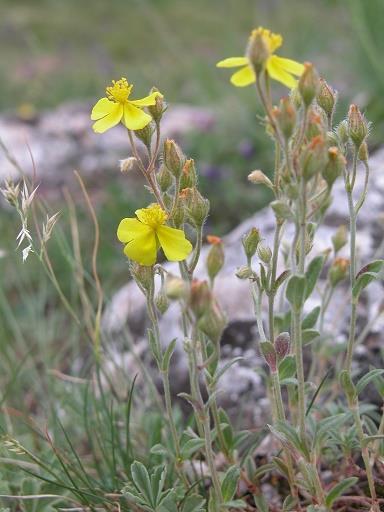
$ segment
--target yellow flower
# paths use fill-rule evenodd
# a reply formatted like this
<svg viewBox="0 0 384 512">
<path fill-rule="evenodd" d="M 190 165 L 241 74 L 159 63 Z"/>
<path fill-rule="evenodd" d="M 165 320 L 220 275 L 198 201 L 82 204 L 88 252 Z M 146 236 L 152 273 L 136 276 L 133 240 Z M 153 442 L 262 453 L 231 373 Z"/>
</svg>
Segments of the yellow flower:
<svg viewBox="0 0 384 512">
<path fill-rule="evenodd" d="M 92 110 L 91 119 L 95 121 L 93 128 L 96 133 L 102 133 L 116 125 L 121 121 L 129 130 L 138 130 L 143 128 L 149 124 L 152 120 L 151 116 L 142 110 L 143 107 L 155 105 L 157 96 L 163 96 L 157 91 L 141 99 L 135 100 L 128 100 L 133 86 L 127 82 L 126 78 L 122 78 L 117 81 L 112 80 L 112 85 L 106 88 L 106 97 L 101 98 L 95 105 Z"/>
<path fill-rule="evenodd" d="M 293 88 L 297 85 L 297 81 L 292 75 L 300 76 L 304 70 L 304 66 L 300 63 L 290 59 L 279 57 L 273 53 L 282 45 L 283 39 L 281 35 L 272 33 L 270 30 L 260 27 L 252 31 L 250 38 L 262 37 L 265 48 L 267 49 L 268 55 L 265 61 L 265 68 L 272 79 L 277 80 L 289 88 Z M 256 82 L 256 74 L 248 57 L 233 57 L 225 59 L 217 63 L 217 67 L 223 68 L 242 67 L 232 75 L 230 80 L 232 84 L 238 87 L 243 87 Z"/>
<path fill-rule="evenodd" d="M 167 218 L 166 212 L 157 204 L 153 204 L 146 208 L 140 209 L 135 212 L 137 218 L 124 218 L 120 223 L 118 227 L 117 234 L 119 241 L 126 244 L 124 251 L 125 255 L 140 264 L 146 266 L 153 265 L 156 261 L 158 248 L 161 246 L 168 261 L 182 261 L 189 255 L 192 249 L 191 243 L 186 239 L 183 231 L 165 225 Z"/>
</svg>

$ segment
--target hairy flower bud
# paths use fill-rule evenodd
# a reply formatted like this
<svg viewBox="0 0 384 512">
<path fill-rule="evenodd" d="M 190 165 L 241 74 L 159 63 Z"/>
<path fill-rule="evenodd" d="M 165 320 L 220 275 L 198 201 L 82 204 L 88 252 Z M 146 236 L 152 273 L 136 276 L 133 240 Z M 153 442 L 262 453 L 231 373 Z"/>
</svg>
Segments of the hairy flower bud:
<svg viewBox="0 0 384 512">
<path fill-rule="evenodd" d="M 168 299 L 173 300 L 178 300 L 186 298 L 188 294 L 188 285 L 184 280 L 179 277 L 175 276 L 171 274 L 167 274 L 164 285 L 164 292 Z"/>
<path fill-rule="evenodd" d="M 152 136 L 154 131 L 153 126 L 153 125 L 150 121 L 144 128 L 137 130 L 134 131 L 135 136 L 148 148 L 152 147 L 151 146 Z"/>
<path fill-rule="evenodd" d="M 296 110 L 294 104 L 288 96 L 284 96 L 280 101 L 279 109 L 273 109 L 273 115 L 277 122 L 281 132 L 286 140 L 289 140 L 293 133 L 295 127 L 296 119 Z"/>
<path fill-rule="evenodd" d="M 257 253 L 260 260 L 266 264 L 270 264 L 268 263 L 270 262 L 272 257 L 272 253 L 271 249 L 267 246 L 260 244 L 259 245 L 257 249 Z"/>
<path fill-rule="evenodd" d="M 306 62 L 304 65 L 304 70 L 299 80 L 298 89 L 300 93 L 305 106 L 308 107 L 316 96 L 320 85 L 319 81 L 319 77 L 317 72 L 312 63 Z"/>
<path fill-rule="evenodd" d="M 261 239 L 259 230 L 256 227 L 252 228 L 243 236 L 242 241 L 244 251 L 248 261 L 255 255 L 258 245 Z"/>
<path fill-rule="evenodd" d="M 227 323 L 226 317 L 225 316 L 218 304 L 214 299 L 209 308 L 199 319 L 197 324 L 199 329 L 215 344 L 220 342 L 221 337 Z"/>
<path fill-rule="evenodd" d="M 277 368 L 277 355 L 274 347 L 272 343 L 268 341 L 264 341 L 259 343 L 261 353 L 269 367 L 272 372 L 276 372 Z"/>
<path fill-rule="evenodd" d="M 196 187 L 191 188 L 187 188 L 182 190 L 179 195 L 181 202 L 184 207 L 187 218 L 199 227 L 203 225 L 208 215 L 209 211 L 209 201 L 200 194 Z"/>
<path fill-rule="evenodd" d="M 349 139 L 349 135 L 348 122 L 345 118 L 345 120 L 341 121 L 336 128 L 336 133 L 339 139 L 342 144 L 347 144 L 347 143 Z"/>
<path fill-rule="evenodd" d="M 323 170 L 322 175 L 327 184 L 329 188 L 331 188 L 336 179 L 342 174 L 344 169 L 346 165 L 346 160 L 344 156 L 341 152 L 338 147 L 332 147 L 328 149 L 328 160 Z"/>
<path fill-rule="evenodd" d="M 290 349 L 290 336 L 288 332 L 282 332 L 276 337 L 274 345 L 276 352 L 277 357 L 279 361 L 280 361 L 285 358 L 288 354 Z"/>
<path fill-rule="evenodd" d="M 249 266 L 245 265 L 246 266 L 242 266 L 237 269 L 235 275 L 240 279 L 248 279 L 252 277 L 253 275 L 252 269 Z"/>
<path fill-rule="evenodd" d="M 317 95 L 317 102 L 319 106 L 323 109 L 327 116 L 330 121 L 333 115 L 337 99 L 337 93 L 324 79 L 320 79 L 320 86 Z"/>
<path fill-rule="evenodd" d="M 166 165 L 162 164 L 156 176 L 157 182 L 162 192 L 166 192 L 171 186 L 173 183 L 173 177 Z"/>
<path fill-rule="evenodd" d="M 369 158 L 369 156 L 368 146 L 366 142 L 367 141 L 363 141 L 363 142 L 360 146 L 358 153 L 358 157 L 360 161 L 367 162 Z"/>
<path fill-rule="evenodd" d="M 329 280 L 332 287 L 334 287 L 347 276 L 350 263 L 348 259 L 344 258 L 336 258 L 333 262 L 329 270 L 328 275 Z"/>
<path fill-rule="evenodd" d="M 319 172 L 321 172 L 326 164 L 327 158 L 326 145 L 324 137 L 322 135 L 318 135 L 311 140 L 304 150 L 301 156 L 301 163 L 303 176 L 306 181 L 310 180 L 311 178 Z"/>
<path fill-rule="evenodd" d="M 167 106 L 162 95 L 160 93 L 158 96 L 157 94 L 155 101 L 155 105 L 152 105 L 147 107 L 149 112 L 153 119 L 157 124 L 160 122 L 161 118 L 167 107 Z M 155 92 L 159 92 L 157 88 L 156 87 L 152 87 L 150 94 L 151 94 Z"/>
<path fill-rule="evenodd" d="M 360 111 L 356 105 L 352 104 L 349 109 L 348 116 L 348 126 L 349 136 L 357 149 L 359 149 L 363 141 L 364 141 L 368 134 L 369 129 L 368 124 L 364 116 Z"/>
<path fill-rule="evenodd" d="M 162 315 L 166 312 L 169 307 L 169 301 L 167 296 L 165 292 L 166 291 L 162 289 L 157 295 L 155 298 L 155 305 Z"/>
<path fill-rule="evenodd" d="M 154 274 L 153 266 L 144 266 L 139 264 L 135 262 L 130 262 L 130 268 L 131 274 L 133 278 L 141 290 L 146 294 L 151 290 L 153 286 Z"/>
<path fill-rule="evenodd" d="M 319 109 L 315 109 L 310 107 L 308 113 L 307 118 L 307 122 L 306 137 L 310 140 L 319 135 L 324 137 L 326 132 L 326 120 L 324 115 Z"/>
<path fill-rule="evenodd" d="M 256 29 L 252 31 L 247 47 L 246 54 L 248 58 L 255 70 L 256 74 L 259 74 L 263 69 L 266 62 L 270 55 L 270 48 L 268 42 L 263 34 L 263 30 Z"/>
<path fill-rule="evenodd" d="M 337 230 L 333 236 L 331 238 L 335 254 L 347 244 L 348 240 L 348 231 L 345 225 L 341 225 Z"/>
<path fill-rule="evenodd" d="M 212 293 L 207 281 L 203 281 L 195 279 L 192 282 L 190 290 L 190 294 L 189 303 L 190 307 L 196 318 L 200 318 L 210 307 L 212 303 L 213 298 Z"/>
<path fill-rule="evenodd" d="M 208 253 L 206 264 L 208 275 L 212 282 L 216 276 L 222 268 L 224 264 L 225 256 L 224 252 L 223 243 L 221 239 L 216 236 L 208 235 L 207 238 L 208 243 L 212 245 Z"/>
<path fill-rule="evenodd" d="M 248 176 L 248 180 L 252 183 L 257 184 L 261 184 L 265 185 L 270 188 L 273 189 L 273 184 L 269 178 L 260 170 L 253 170 Z"/>
<path fill-rule="evenodd" d="M 197 175 L 195 167 L 194 159 L 189 159 L 185 161 L 182 171 L 180 179 L 180 189 L 188 188 L 192 188 L 196 186 L 197 182 Z"/>
<path fill-rule="evenodd" d="M 164 157 L 164 162 L 169 170 L 176 178 L 180 177 L 185 160 L 185 156 L 175 141 L 170 139 L 166 139 L 164 143 L 164 149 L 163 153 Z"/>
</svg>

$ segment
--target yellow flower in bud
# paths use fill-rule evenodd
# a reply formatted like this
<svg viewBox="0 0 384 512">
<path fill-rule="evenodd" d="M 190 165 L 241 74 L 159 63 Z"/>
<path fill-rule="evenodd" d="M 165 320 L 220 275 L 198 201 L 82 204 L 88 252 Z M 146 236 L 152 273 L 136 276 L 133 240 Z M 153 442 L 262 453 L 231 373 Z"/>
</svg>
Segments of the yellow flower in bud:
<svg viewBox="0 0 384 512">
<path fill-rule="evenodd" d="M 125 243 L 124 253 L 132 260 L 144 266 L 150 266 L 156 263 L 158 248 L 162 248 L 166 257 L 170 261 L 182 261 L 189 255 L 192 250 L 192 244 L 186 239 L 183 230 L 173 228 L 166 225 L 167 215 L 165 211 L 157 204 L 153 204 L 146 208 L 140 209 L 135 212 L 137 218 L 125 218 L 120 222 L 117 232 L 117 236 L 120 242 Z"/>
<path fill-rule="evenodd" d="M 252 52 L 252 45 L 254 41 L 258 48 L 263 48 L 262 57 L 265 68 L 271 78 L 292 89 L 297 86 L 297 81 L 293 75 L 300 76 L 304 70 L 304 66 L 300 63 L 296 61 L 274 55 L 274 52 L 282 45 L 283 39 L 281 35 L 272 33 L 270 30 L 260 27 L 252 31 L 248 48 L 248 56 L 227 58 L 217 63 L 217 67 L 226 68 L 241 67 L 241 69 L 233 74 L 230 80 L 232 84 L 238 87 L 246 86 L 256 82 L 256 75 L 251 58 L 254 60 L 253 54 L 256 50 Z"/>
<path fill-rule="evenodd" d="M 133 86 L 127 82 L 126 78 L 122 78 L 117 81 L 112 80 L 112 85 L 106 88 L 106 97 L 101 98 L 95 105 L 92 110 L 91 119 L 95 121 L 93 128 L 96 133 L 102 133 L 118 124 L 121 121 L 129 130 L 138 130 L 142 129 L 150 123 L 152 119 L 150 115 L 143 111 L 143 107 L 152 106 L 156 104 L 156 99 L 163 96 L 157 91 L 141 99 L 135 100 L 130 100 L 129 97 L 132 90 Z"/>
</svg>

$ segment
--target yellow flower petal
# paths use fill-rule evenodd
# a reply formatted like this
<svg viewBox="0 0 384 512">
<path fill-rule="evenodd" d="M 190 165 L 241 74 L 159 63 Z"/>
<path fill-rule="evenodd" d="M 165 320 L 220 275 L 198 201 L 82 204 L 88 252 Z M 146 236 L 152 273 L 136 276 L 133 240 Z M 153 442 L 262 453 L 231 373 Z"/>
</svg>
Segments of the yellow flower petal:
<svg viewBox="0 0 384 512">
<path fill-rule="evenodd" d="M 144 226 L 148 228 L 146 232 L 136 237 L 125 246 L 124 251 L 125 255 L 131 259 L 142 265 L 147 266 L 155 264 L 157 255 L 157 245 L 155 233 L 152 229 L 147 226 Z"/>
<path fill-rule="evenodd" d="M 276 64 L 289 73 L 293 74 L 300 77 L 304 70 L 304 65 L 294 60 L 286 58 L 283 58 L 275 55 L 270 58 L 276 63 Z"/>
<path fill-rule="evenodd" d="M 124 218 L 120 223 L 117 230 L 117 237 L 120 242 L 127 243 L 131 241 L 135 238 L 144 234 L 148 233 L 152 229 L 147 225 L 142 223 L 138 220 L 134 218 Z"/>
<path fill-rule="evenodd" d="M 185 234 L 182 230 L 169 227 L 170 226 L 161 225 L 156 229 L 156 233 L 162 248 L 166 257 L 170 261 L 182 261 L 189 255 L 192 250 L 192 246 L 190 242 L 185 238 Z"/>
<path fill-rule="evenodd" d="M 131 130 L 138 130 L 143 128 L 149 124 L 152 120 L 151 116 L 132 104 L 133 103 L 129 101 L 124 104 L 124 112 L 123 121 L 126 127 Z"/>
<path fill-rule="evenodd" d="M 94 106 L 92 110 L 91 116 L 91 120 L 97 120 L 109 114 L 114 110 L 116 103 L 109 100 L 108 98 L 104 97 L 99 100 Z"/>
<path fill-rule="evenodd" d="M 97 133 L 102 133 L 118 124 L 121 120 L 123 116 L 123 108 L 122 104 L 117 103 L 113 103 L 113 107 L 110 112 L 103 117 L 97 120 L 93 125 L 93 130 Z"/>
<path fill-rule="evenodd" d="M 129 100 L 129 103 L 139 107 L 151 106 L 156 104 L 156 98 L 159 97 L 163 97 L 161 93 L 157 91 L 141 99 L 135 100 Z"/>
<path fill-rule="evenodd" d="M 256 77 L 255 73 L 252 68 L 248 65 L 247 66 L 241 69 L 232 75 L 230 80 L 232 84 L 238 87 L 243 87 L 251 84 L 255 82 L 256 81 Z"/>
<path fill-rule="evenodd" d="M 224 68 L 229 68 L 243 66 L 248 64 L 248 59 L 245 57 L 230 57 L 232 58 L 227 58 L 218 62 L 215 67 Z"/>
<path fill-rule="evenodd" d="M 267 63 L 266 68 L 270 76 L 275 80 L 280 82 L 287 87 L 293 89 L 297 84 L 297 80 L 288 72 L 280 64 L 279 60 L 276 61 L 276 56 L 273 56 L 268 59 Z"/>
</svg>

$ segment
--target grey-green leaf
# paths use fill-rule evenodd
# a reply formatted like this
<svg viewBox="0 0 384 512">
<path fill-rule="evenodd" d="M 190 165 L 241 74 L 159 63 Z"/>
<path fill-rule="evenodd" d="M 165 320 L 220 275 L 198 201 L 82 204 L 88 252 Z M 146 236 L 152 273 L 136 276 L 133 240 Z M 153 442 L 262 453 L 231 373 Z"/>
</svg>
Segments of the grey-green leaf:
<svg viewBox="0 0 384 512">
<path fill-rule="evenodd" d="M 346 490 L 350 488 L 352 486 L 357 483 L 358 479 L 358 478 L 354 477 L 350 477 L 345 479 L 334 486 L 332 488 L 328 493 L 326 497 L 325 503 L 327 507 L 331 507 L 336 499 L 344 494 Z"/>
<path fill-rule="evenodd" d="M 235 494 L 237 487 L 240 474 L 240 469 L 236 466 L 231 466 L 226 472 L 221 485 L 221 489 L 224 502 L 228 502 L 232 500 Z"/>
</svg>

